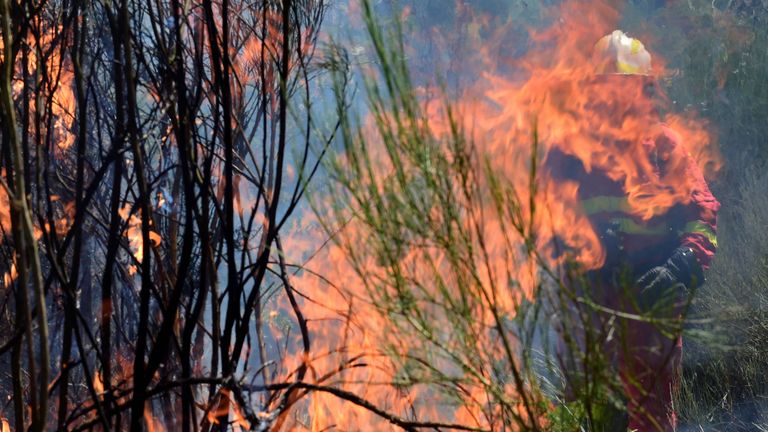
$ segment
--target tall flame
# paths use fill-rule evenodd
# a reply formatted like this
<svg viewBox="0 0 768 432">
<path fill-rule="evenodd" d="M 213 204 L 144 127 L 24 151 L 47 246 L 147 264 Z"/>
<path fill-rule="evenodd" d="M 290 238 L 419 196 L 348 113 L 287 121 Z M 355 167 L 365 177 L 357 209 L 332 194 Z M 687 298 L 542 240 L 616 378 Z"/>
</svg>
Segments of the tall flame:
<svg viewBox="0 0 768 432">
<path fill-rule="evenodd" d="M 579 183 L 554 179 L 540 166 L 553 149 L 580 160 L 587 171 L 599 170 L 625 187 L 630 212 L 644 221 L 690 199 L 693 179 L 685 177 L 686 170 L 670 170 L 667 176 L 654 171 L 651 139 L 663 145 L 665 137 L 683 144 L 664 155 L 670 164 L 682 164 L 690 156 L 708 173 L 716 172 L 720 163 L 715 143 L 704 119 L 666 112 L 664 95 L 648 96 L 651 87 L 660 92 L 653 76 L 598 75 L 592 57 L 593 46 L 601 37 L 616 29 L 620 14 L 609 2 L 569 1 L 550 13 L 556 18 L 550 28 L 530 31 L 531 49 L 520 58 L 500 58 L 498 46 L 478 45 L 466 63 L 483 70 L 452 107 L 479 155 L 488 160 L 492 171 L 515 191 L 524 225 L 536 233 L 534 247 L 552 268 L 569 258 L 588 268 L 600 267 L 606 257 L 598 236 L 578 206 Z M 335 233 L 337 242 L 311 258 L 294 282 L 309 299 L 302 305 L 313 335 L 312 379 L 319 384 L 333 383 L 396 414 L 423 419 L 450 419 L 478 427 L 489 427 L 488 385 L 481 370 L 465 370 L 463 376 L 477 374 L 463 383 L 466 396 L 457 406 L 442 400 L 428 385 L 409 385 L 408 362 L 424 345 L 423 337 L 432 337 L 449 351 L 458 340 L 451 335 L 451 322 L 432 310 L 428 302 L 418 304 L 430 318 L 443 319 L 446 334 L 413 336 L 419 322 L 397 323 L 396 313 L 385 312 L 372 302 L 371 291 L 391 289 L 377 284 L 386 279 L 387 269 L 366 250 L 372 240 L 370 229 L 353 217 Z M 478 363 L 489 365 L 504 356 L 499 340 L 487 332 L 498 315 L 512 319 L 522 298 L 530 295 L 538 282 L 538 263 L 509 252 L 524 248 L 523 240 L 505 232 L 510 228 L 492 216 L 496 212 L 490 200 L 468 202 L 466 226 L 475 242 L 482 237 L 484 256 L 473 262 L 454 264 L 451 257 L 438 247 L 408 244 L 399 256 L 399 266 L 406 289 L 423 290 L 425 299 L 441 290 L 454 290 L 458 299 L 461 284 L 477 285 L 478 294 L 492 292 L 496 309 L 479 300 L 470 312 L 477 322 L 476 349 Z M 310 415 L 306 422 L 297 413 L 289 428 L 318 431 L 327 427 L 385 429 L 392 426 L 377 415 L 328 393 L 314 392 L 303 409 Z M 319 231 L 308 218 L 300 222 L 286 242 L 285 251 L 305 251 L 315 243 Z M 375 185 L 380 189 L 394 169 L 386 162 L 386 150 L 373 132 L 366 148 L 378 165 L 373 168 Z M 442 108 L 433 104 L 424 107 L 431 133 L 437 137 L 450 135 L 450 125 Z M 479 266 L 477 280 L 467 280 L 463 274 L 450 272 L 452 266 Z M 654 76 L 663 76 L 665 61 L 654 52 Z M 498 397 L 516 400 L 516 389 L 506 384 Z M 433 366 L 446 372 L 457 366 L 437 358 Z M 570 255 L 556 254 L 556 244 L 567 245 Z M 538 175 L 531 185 L 532 160 L 538 165 Z M 412 325 L 411 333 L 399 331 L 398 325 Z M 486 17 L 475 17 L 478 26 L 487 21 Z M 304 362 L 297 353 L 294 368 Z M 521 415 L 526 416 L 523 402 L 519 402 Z M 472 222 L 477 215 L 482 215 L 482 223 Z M 510 239 L 521 243 L 511 247 Z M 505 43 L 502 37 L 492 43 Z M 359 250 L 354 257 L 346 253 Z"/>
</svg>

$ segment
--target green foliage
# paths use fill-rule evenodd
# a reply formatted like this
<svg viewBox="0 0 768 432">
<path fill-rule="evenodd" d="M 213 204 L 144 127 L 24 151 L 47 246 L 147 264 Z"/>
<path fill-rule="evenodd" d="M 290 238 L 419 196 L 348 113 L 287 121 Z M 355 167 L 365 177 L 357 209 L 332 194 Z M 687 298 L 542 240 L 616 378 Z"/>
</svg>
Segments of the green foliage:
<svg viewBox="0 0 768 432">
<path fill-rule="evenodd" d="M 726 159 L 726 182 L 738 181 L 744 166 L 756 166 L 768 159 L 768 148 L 765 144 L 768 126 L 763 120 L 768 109 L 768 82 L 765 77 L 768 60 L 768 7 L 744 1 L 726 1 L 691 0 L 682 2 L 667 2 L 667 6 L 644 14 L 641 8 L 629 7 L 625 14 L 626 26 L 643 34 L 653 34 L 657 39 L 649 41 L 650 49 L 664 57 L 669 75 L 664 78 L 667 92 L 676 109 L 699 113 L 712 120 L 713 131 L 719 138 L 720 146 Z"/>
<path fill-rule="evenodd" d="M 575 265 L 558 272 L 550 268 L 537 247 L 536 219 L 542 209 L 537 209 L 539 144 L 535 126 L 528 152 L 527 183 L 521 187 L 494 170 L 482 147 L 471 140 L 454 108 L 443 95 L 431 100 L 422 97 L 413 83 L 399 21 L 386 30 L 376 21 L 369 2 L 363 2 L 367 29 L 375 55 L 374 68 L 363 72 L 369 115 L 361 120 L 350 111 L 346 91 L 349 75 L 337 74 L 335 91 L 341 123 L 343 152 L 330 159 L 332 211 L 320 216 L 354 268 L 371 302 L 387 320 L 392 338 L 384 348 L 395 367 L 394 386 L 426 385 L 435 404 L 448 414 L 450 407 L 467 406 L 482 414 L 471 426 L 528 430 L 571 430 L 574 425 L 590 431 L 620 430 L 626 422 L 625 392 L 616 370 L 616 361 L 605 348 L 610 343 L 625 345 L 626 323 L 631 320 L 664 323 L 673 339 L 680 331 L 678 319 L 662 319 L 664 310 L 645 315 L 621 314 L 597 302 L 587 280 Z M 532 263 L 542 283 L 526 294 L 515 271 Z M 438 103 L 442 115 L 428 116 L 423 107 Z M 500 249 L 492 258 L 488 245 L 492 239 Z M 478 401 L 470 390 L 480 389 L 487 401 Z M 353 234 L 336 234 L 340 226 Z M 497 227 L 492 233 L 485 229 L 490 223 Z"/>
<path fill-rule="evenodd" d="M 588 415 L 583 403 L 579 401 L 559 404 L 548 414 L 549 423 L 552 431 L 561 432 L 576 431 L 614 432 L 627 430 L 627 418 L 626 407 L 622 404 L 618 404 L 605 398 L 599 398 L 592 408 L 592 415 L 593 422 L 591 428 L 586 420 Z"/>
<path fill-rule="evenodd" d="M 762 173 L 768 160 L 768 123 L 764 120 L 768 112 L 768 11 L 765 2 L 691 0 L 683 2 L 668 2 L 667 7 L 650 10 L 642 5 L 628 8 L 625 21 L 628 28 L 656 35 L 657 40 L 650 41 L 650 48 L 666 57 L 670 75 L 664 78 L 668 95 L 678 109 L 695 112 L 709 119 L 724 159 L 723 169 L 712 186 L 722 205 L 718 218 L 718 250 L 704 286 L 698 291 L 693 307 L 693 321 L 706 324 L 691 325 L 685 339 L 683 384 L 676 402 L 681 423 L 719 430 L 757 430 L 766 423 L 768 387 L 764 364 L 768 351 L 768 240 L 765 227 L 768 222 L 768 176 Z"/>
<path fill-rule="evenodd" d="M 501 179 L 492 178 L 494 195 L 481 186 L 490 181 L 473 144 L 468 141 L 450 106 L 445 106 L 446 133 L 439 137 L 434 133 L 412 83 L 399 27 L 390 35 L 377 24 L 368 3 L 364 2 L 366 24 L 376 56 L 377 71 L 364 76 L 370 118 L 365 122 L 344 115 L 341 125 L 345 150 L 329 169 L 336 182 L 333 220 L 327 220 L 329 227 L 351 219 L 366 243 L 340 244 L 349 256 L 367 290 L 370 300 L 391 323 L 391 331 L 395 336 L 386 349 L 397 369 L 396 385 L 425 384 L 443 407 L 468 406 L 484 414 L 478 425 L 496 425 L 541 431 L 541 420 L 548 406 L 539 390 L 535 373 L 522 362 L 518 347 L 519 333 L 509 318 L 513 311 L 503 308 L 497 298 L 519 295 L 504 291 L 514 285 L 499 286 L 486 277 L 494 266 L 485 247 L 484 218 L 499 216 L 477 214 L 482 208 L 513 208 L 495 200 L 506 200 Z M 532 243 L 528 227 L 517 223 L 517 235 L 524 239 L 509 245 Z M 480 389 L 488 400 L 484 402 L 468 397 L 468 390 Z M 340 107 L 346 106 L 341 84 L 336 92 Z M 518 255 L 511 247 L 508 253 Z"/>
<path fill-rule="evenodd" d="M 708 276 L 709 280 L 698 295 L 695 313 L 698 317 L 710 317 L 711 323 L 704 333 L 718 338 L 691 339 L 686 352 L 688 358 L 679 405 L 686 421 L 695 424 L 728 424 L 729 430 L 754 430 L 755 424 L 765 424 L 768 420 L 765 401 L 768 396 L 768 381 L 765 374 L 765 359 L 768 354 L 768 265 L 768 235 L 764 228 L 768 222 L 768 175 L 754 172 L 748 173 L 735 201 L 721 213 L 719 238 L 720 248 Z"/>
<path fill-rule="evenodd" d="M 765 309 L 768 302 L 768 242 L 765 227 L 768 222 L 768 176 L 762 174 L 768 155 L 765 138 L 768 134 L 768 124 L 764 120 L 768 110 L 768 82 L 765 77 L 768 64 L 768 8 L 759 2 L 690 1 L 673 4 L 660 10 L 651 18 L 659 36 L 658 45 L 664 48 L 670 70 L 677 71 L 667 79 L 668 94 L 679 108 L 698 112 L 710 119 L 724 158 L 724 168 L 714 186 L 716 194 L 723 205 L 718 218 L 718 251 L 707 277 L 708 282 L 698 292 L 693 311 L 695 320 L 705 320 L 708 325 L 692 326 L 690 337 L 686 338 L 684 378 L 677 403 L 682 423 L 731 430 L 754 430 L 766 421 L 768 386 L 764 364 L 768 349 L 768 314 Z"/>
</svg>

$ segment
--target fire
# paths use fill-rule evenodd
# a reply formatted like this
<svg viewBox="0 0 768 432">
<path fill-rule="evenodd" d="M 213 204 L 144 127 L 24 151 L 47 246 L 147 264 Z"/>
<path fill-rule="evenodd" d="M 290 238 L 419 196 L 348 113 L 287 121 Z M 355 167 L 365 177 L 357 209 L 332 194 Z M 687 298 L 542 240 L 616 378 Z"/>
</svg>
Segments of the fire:
<svg viewBox="0 0 768 432">
<path fill-rule="evenodd" d="M 532 135 L 537 133 L 540 155 L 546 156 L 555 150 L 578 159 L 587 171 L 600 170 L 614 180 L 622 183 L 628 195 L 629 211 L 645 220 L 664 213 L 676 204 L 685 204 L 691 197 L 692 179 L 679 175 L 686 169 L 669 169 L 667 174 L 657 174 L 651 161 L 657 157 L 649 143 L 662 137 L 676 138 L 683 146 L 664 156 L 669 164 L 683 164 L 689 154 L 709 173 L 717 172 L 720 165 L 718 153 L 705 121 L 672 113 L 662 118 L 660 112 L 665 109 L 663 95 L 650 96 L 650 92 L 661 92 L 653 76 L 602 75 L 597 73 L 593 49 L 594 43 L 617 26 L 619 12 L 606 4 L 596 3 L 566 2 L 558 13 L 562 18 L 558 25 L 531 34 L 534 45 L 526 56 L 514 62 L 524 79 L 499 72 L 503 59 L 485 58 L 482 63 L 488 68 L 477 84 L 469 88 L 457 108 L 470 119 L 474 138 L 483 153 L 490 156 L 494 170 L 508 178 L 517 190 L 523 203 L 530 202 L 527 189 Z M 571 258 L 590 268 L 602 265 L 603 252 L 597 238 L 585 217 L 577 212 L 577 185 L 566 181 L 549 179 L 543 172 L 540 184 L 545 192 L 535 196 L 536 207 L 549 214 L 532 222 L 538 225 L 538 246 L 547 250 L 554 236 L 578 253 Z M 665 75 L 663 59 L 657 54 L 653 56 L 654 76 Z"/>
<path fill-rule="evenodd" d="M 99 371 L 95 371 L 93 381 L 93 386 L 96 393 L 100 398 L 102 394 L 103 394 L 104 390 L 103 382 L 101 373 Z"/>
<path fill-rule="evenodd" d="M 0 236 L 10 235 L 11 229 L 10 202 L 8 194 L 4 186 L 0 186 Z M 17 271 L 15 257 L 13 257 L 11 263 L 10 269 L 9 269 L 3 273 L 3 287 L 8 289 L 18 276 Z M 5 177 L 5 171 L 4 169 L 0 171 L 0 176 Z M 0 237 L 0 245 L 5 240 Z"/>
<path fill-rule="evenodd" d="M 12 260 L 10 269 L 3 274 L 3 286 L 8 289 L 16 279 L 17 279 L 18 275 L 15 258 L 15 256 Z"/>
<path fill-rule="evenodd" d="M 70 228 L 74 220 L 75 212 L 75 201 L 70 201 L 64 205 L 62 210 L 63 216 L 55 221 L 53 228 L 58 235 L 61 236 L 66 235 Z M 36 238 L 42 237 L 42 231 L 35 229 Z M 46 231 L 50 231 L 52 228 L 47 222 L 45 225 Z M 50 201 L 58 201 L 58 197 L 52 197 Z"/>
<path fill-rule="evenodd" d="M 131 213 L 131 206 L 128 203 L 119 210 L 120 217 L 128 223 L 128 225 L 125 234 L 129 241 L 129 246 L 135 259 L 139 262 L 143 261 L 144 253 L 144 245 L 142 237 L 141 217 Z M 162 239 L 160 235 L 155 231 L 150 231 L 149 234 L 150 240 L 154 246 L 159 245 Z M 129 269 L 130 274 L 135 274 L 137 270 L 135 266 L 131 265 Z"/>
<path fill-rule="evenodd" d="M 478 177 L 477 197 L 461 198 L 459 179 L 455 178 L 456 198 L 462 205 L 461 229 L 475 249 L 458 251 L 456 257 L 438 246 L 410 242 L 405 227 L 400 249 L 388 257 L 374 256 L 367 247 L 377 240 L 376 233 L 353 215 L 358 208 L 340 209 L 333 243 L 312 258 L 290 257 L 308 269 L 292 282 L 310 299 L 301 306 L 309 320 L 313 346 L 311 383 L 332 383 L 398 415 L 416 412 L 415 418 L 455 421 L 481 428 L 491 428 L 499 400 L 519 413 L 523 421 L 544 424 L 537 407 L 546 406 L 533 390 L 526 401 L 514 385 L 497 383 L 484 367 L 509 359 L 498 336 L 487 330 L 514 318 L 522 299 L 530 297 L 539 282 L 541 265 L 555 270 L 567 260 L 588 269 L 599 267 L 606 257 L 598 236 L 578 203 L 579 183 L 553 177 L 546 167 L 548 157 L 556 151 L 578 159 L 587 171 L 600 170 L 624 186 L 628 196 L 626 209 L 640 220 L 647 220 L 691 199 L 692 179 L 679 175 L 686 170 L 656 171 L 651 159 L 661 157 L 669 165 L 682 164 L 689 155 L 710 175 L 720 169 L 719 155 L 708 124 L 696 116 L 667 113 L 664 97 L 654 77 L 666 74 L 662 56 L 651 48 L 654 70 L 651 76 L 600 75 L 596 72 L 593 50 L 596 40 L 618 28 L 620 13 L 609 2 L 585 3 L 571 0 L 554 12 L 555 25 L 543 30 L 531 30 L 532 47 L 520 58 L 496 57 L 501 50 L 481 44 L 465 62 L 482 71 L 451 107 L 478 156 L 474 172 L 482 172 L 484 161 L 519 207 L 496 209 L 490 196 L 492 180 Z M 285 429 L 318 431 L 328 427 L 386 429 L 392 427 L 382 418 L 328 393 L 313 392 L 308 403 L 300 404 Z M 408 384 L 419 380 L 410 372 L 427 352 L 437 354 L 429 360 L 436 369 L 460 382 L 465 395 L 458 407 L 445 400 L 433 387 Z M 394 168 L 371 117 L 365 125 L 367 149 L 374 162 L 370 187 L 383 191 L 394 182 Z M 431 135 L 448 143 L 451 131 L 444 105 L 432 101 L 424 107 Z M 432 299 L 461 299 L 463 294 L 475 296 L 468 304 L 468 323 L 449 322 Z M 322 231 L 305 218 L 286 241 L 285 252 L 306 250 Z M 378 295 L 401 300 L 397 310 L 383 310 L 377 306 Z M 436 225 L 447 223 L 437 209 L 425 204 Z M 289 379 L 303 361 L 297 353 L 286 373 Z M 451 334 L 459 323 L 472 338 Z M 664 150 L 665 141 L 674 139 L 683 146 Z M 468 349 L 476 354 L 475 358 L 452 357 Z M 400 288 L 415 293 L 412 300 L 396 291 Z M 403 285 L 388 284 L 394 271 Z M 475 17 L 477 26 L 491 21 L 484 17 Z M 512 225 L 520 226 L 526 238 L 516 233 Z M 423 94 L 441 94 L 425 88 Z M 412 318 L 425 315 L 424 323 Z M 419 311 L 408 316 L 409 307 Z M 662 144 L 654 150 L 651 141 Z"/>
<path fill-rule="evenodd" d="M 4 186 L 0 186 L 0 233 L 5 234 L 10 232 L 11 226 L 10 203 L 8 193 Z M 0 175 L 5 181 L 5 169 L 0 170 Z"/>
<path fill-rule="evenodd" d="M 152 409 L 151 402 L 148 401 L 145 405 L 144 412 L 144 419 L 146 426 L 148 432 L 165 432 L 166 430 L 163 424 L 163 422 L 154 416 Z"/>
<path fill-rule="evenodd" d="M 207 420 L 212 424 L 218 424 L 219 416 L 232 414 L 232 421 L 231 423 L 235 431 L 246 430 L 250 430 L 250 423 L 246 418 L 242 411 L 242 407 L 232 399 L 231 392 L 227 389 L 222 389 L 219 393 L 217 399 L 219 400 L 213 404 L 214 408 L 207 412 Z M 230 413 L 230 406 L 234 409 Z"/>
<path fill-rule="evenodd" d="M 495 208 L 492 197 L 495 181 L 477 174 L 472 194 L 463 194 L 460 176 L 447 172 L 438 174 L 449 179 L 459 215 L 449 215 L 435 202 L 423 199 L 424 215 L 434 230 L 466 235 L 455 249 L 442 245 L 436 235 L 426 241 L 399 215 L 391 215 L 401 235 L 385 254 L 372 252 L 377 233 L 354 213 L 360 208 L 342 209 L 329 246 L 317 244 L 324 234 L 319 221 L 306 217 L 297 221 L 292 235 L 284 239 L 286 259 L 306 270 L 292 276 L 313 341 L 311 354 L 289 349 L 285 366 L 268 372 L 274 382 L 292 382 L 306 369 L 303 382 L 342 390 L 357 400 L 329 392 L 294 389 L 293 397 L 277 397 L 256 416 L 270 419 L 280 400 L 289 401 L 291 409 L 277 419 L 283 430 L 388 429 L 393 423 L 360 406 L 370 403 L 400 418 L 464 423 L 479 428 L 495 428 L 494 419 L 505 416 L 500 401 L 514 409 L 525 422 L 536 422 L 542 399 L 525 400 L 511 378 L 487 371 L 499 364 L 514 365 L 516 359 L 504 350 L 505 326 L 513 326 L 518 307 L 536 289 L 542 265 L 554 268 L 571 259 L 586 268 L 598 268 L 606 257 L 597 234 L 578 204 L 579 183 L 552 178 L 544 167 L 554 151 L 577 158 L 587 171 L 601 170 L 625 187 L 629 212 L 646 221 L 689 199 L 692 185 L 678 170 L 658 174 L 650 160 L 661 156 L 669 165 L 681 164 L 689 154 L 707 173 L 717 172 L 720 162 L 706 122 L 695 117 L 669 113 L 662 116 L 664 98 L 647 96 L 654 78 L 597 75 L 591 49 L 597 40 L 617 27 L 620 13 L 607 3 L 568 1 L 555 13 L 560 18 L 550 29 L 531 31 L 532 48 L 520 58 L 499 58 L 502 31 L 495 32 L 491 41 L 479 41 L 465 61 L 480 71 L 451 107 L 477 158 L 468 161 L 474 173 L 483 173 L 485 162 L 520 208 Z M 243 87 L 266 88 L 270 96 L 264 118 L 275 117 L 278 84 L 274 65 L 260 64 L 280 54 L 279 16 L 270 12 L 265 24 L 268 34 L 257 38 L 255 30 L 230 55 Z M 30 63 L 59 78 L 51 99 L 52 132 L 60 156 L 75 142 L 71 129 L 76 108 L 71 67 L 58 49 L 52 51 L 42 66 L 38 47 L 52 44 L 54 28 L 35 41 Z M 397 184 L 397 172 L 375 130 L 376 121 L 395 123 L 394 119 L 369 118 L 363 130 L 376 166 L 371 168 L 370 187 L 382 192 Z M 235 429 L 251 429 L 242 405 L 222 388 L 206 418 L 215 424 L 225 413 Z M 278 320 L 293 313 L 285 299 L 265 316 L 275 346 L 301 346 L 299 331 L 286 332 Z M 120 210 L 131 254 L 140 263 L 145 256 L 141 216 L 128 203 Z M 450 142 L 452 124 L 447 120 L 445 105 L 424 100 L 427 134 L 437 142 Z M 118 354 L 118 365 L 106 387 L 124 389 L 118 406 L 127 404 L 130 360 Z M 256 194 L 234 176 L 235 209 L 242 218 Z M 60 217 L 48 230 L 63 235 L 73 223 L 74 202 L 57 206 Z M 425 363 L 444 379 L 441 383 L 464 396 L 458 401 L 442 392 L 423 373 Z M 148 431 L 164 430 L 149 401 L 144 406 L 144 420 Z M 471 16 L 467 2 L 456 2 L 460 13 L 469 14 L 473 30 L 493 22 L 486 16 Z M 648 143 L 666 137 L 684 144 L 659 155 Z M 8 195 L 0 189 L 0 223 L 5 231 L 10 225 Z M 404 184 L 417 196 L 425 187 L 407 165 Z M 247 88 L 234 91 L 238 110 L 249 110 Z M 655 76 L 665 75 L 663 58 L 654 54 Z M 93 388 L 101 395 L 105 385 L 98 370 L 93 377 Z M 7 288 L 17 276 L 14 264 L 2 278 Z M 157 208 L 172 203 L 170 197 L 158 191 Z M 148 235 L 153 246 L 162 243 L 161 235 L 152 228 Z M 447 317 L 446 311 L 456 312 L 464 320 Z M 407 20 L 413 15 L 408 8 L 399 17 Z M 296 255 L 320 247 L 319 254 Z M 219 183 L 218 198 L 223 198 L 224 183 Z M 421 95 L 440 93 L 424 87 Z M 10 429 L 6 420 L 2 419 L 2 432 Z"/>
<path fill-rule="evenodd" d="M 40 86 L 51 93 L 50 114 L 54 117 L 51 125 L 53 138 L 56 149 L 55 155 L 60 158 L 64 151 L 70 148 L 74 142 L 75 136 L 72 130 L 76 108 L 76 102 L 74 92 L 74 73 L 70 60 L 62 55 L 62 50 L 58 49 L 56 41 L 60 36 L 60 27 L 50 27 L 46 28 L 43 24 L 44 29 L 39 38 L 35 38 L 30 34 L 25 42 L 29 47 L 27 74 L 31 77 L 35 77 L 39 73 L 54 83 L 40 81 Z M 13 93 L 17 96 L 21 94 L 24 84 L 21 74 L 23 67 L 17 67 L 12 86 Z M 32 113 L 39 109 L 36 105 L 35 95 L 31 95 L 30 106 Z M 44 102 L 47 96 L 43 96 L 40 100 Z M 29 134 L 34 134 L 34 130 L 30 130 Z M 47 131 L 41 131 L 43 136 Z"/>
</svg>

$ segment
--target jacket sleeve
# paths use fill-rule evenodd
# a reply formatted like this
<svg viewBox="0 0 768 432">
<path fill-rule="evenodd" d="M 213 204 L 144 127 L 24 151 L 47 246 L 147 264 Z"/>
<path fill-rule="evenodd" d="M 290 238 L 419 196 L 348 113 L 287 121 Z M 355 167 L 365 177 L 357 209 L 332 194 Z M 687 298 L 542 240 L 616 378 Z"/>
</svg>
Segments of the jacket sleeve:
<svg viewBox="0 0 768 432">
<path fill-rule="evenodd" d="M 667 141 L 660 147 L 669 146 L 673 147 L 672 151 L 681 153 L 681 164 L 685 172 L 685 178 L 689 183 L 690 201 L 683 205 L 682 212 L 677 214 L 682 220 L 678 222 L 680 241 L 681 247 L 690 247 L 703 269 L 708 268 L 714 256 L 717 246 L 716 230 L 717 226 L 717 214 L 720 204 L 711 192 L 697 163 L 684 149 L 674 137 L 673 133 L 665 128 L 663 141 Z"/>
<path fill-rule="evenodd" d="M 708 268 L 717 248 L 716 226 L 717 220 L 717 212 L 720 205 L 710 191 L 697 165 L 692 161 L 691 177 L 696 181 L 692 194 L 692 199 L 687 212 L 688 217 L 681 233 L 681 244 L 691 248 L 704 269 Z"/>
</svg>

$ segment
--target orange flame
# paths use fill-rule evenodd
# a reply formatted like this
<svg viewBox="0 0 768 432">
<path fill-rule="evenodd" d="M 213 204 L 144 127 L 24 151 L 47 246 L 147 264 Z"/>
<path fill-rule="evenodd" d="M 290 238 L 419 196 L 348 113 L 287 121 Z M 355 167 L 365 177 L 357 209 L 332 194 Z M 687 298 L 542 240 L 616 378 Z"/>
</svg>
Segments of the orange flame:
<svg viewBox="0 0 768 432">
<path fill-rule="evenodd" d="M 53 116 L 52 131 L 57 151 L 55 155 L 59 156 L 73 144 L 75 137 L 71 129 L 74 122 L 76 101 L 73 88 L 74 84 L 74 73 L 70 60 L 62 56 L 62 50 L 56 49 L 54 43 L 62 30 L 58 27 L 48 27 L 41 25 L 44 29 L 39 39 L 29 34 L 25 43 L 30 47 L 28 55 L 28 74 L 34 77 L 37 71 L 44 70 L 45 76 L 50 77 L 53 83 L 40 82 L 44 91 L 51 91 L 51 112 Z M 23 68 L 20 66 L 15 69 L 18 76 L 13 77 L 12 90 L 15 96 L 22 92 L 24 84 L 21 74 Z M 34 112 L 38 109 L 34 95 L 30 101 L 30 109 Z M 0 50 L 3 45 L 0 41 Z"/>
<path fill-rule="evenodd" d="M 491 170 L 508 184 L 518 198 L 523 225 L 533 229 L 536 248 L 553 268 L 569 258 L 590 269 L 602 265 L 605 253 L 591 224 L 578 205 L 580 184 L 572 181 L 553 181 L 540 166 L 535 189 L 531 189 L 531 160 L 540 164 L 554 148 L 581 161 L 587 171 L 600 170 L 625 187 L 631 213 L 644 221 L 690 199 L 692 184 L 681 169 L 659 177 L 651 162 L 649 141 L 670 137 L 683 145 L 664 155 L 670 164 L 680 164 L 690 156 L 710 175 L 720 168 L 719 154 L 706 122 L 696 117 L 669 113 L 662 118 L 663 97 L 646 97 L 654 77 L 597 75 L 591 52 L 596 40 L 616 29 L 620 14 L 610 3 L 570 1 L 550 13 L 556 17 L 553 27 L 531 33 L 533 48 L 520 58 L 501 58 L 495 46 L 477 45 L 468 62 L 485 71 L 463 91 L 461 99 L 452 107 L 479 155 L 488 159 Z M 386 279 L 387 269 L 365 250 L 372 237 L 370 228 L 351 218 L 336 234 L 336 242 L 312 257 L 292 283 L 311 299 L 301 305 L 313 335 L 312 379 L 318 384 L 333 383 L 396 414 L 416 413 L 416 419 L 449 419 L 478 427 L 490 427 L 488 414 L 489 395 L 482 377 L 465 384 L 466 398 L 453 408 L 439 403 L 439 397 L 425 385 L 392 385 L 407 378 L 409 357 L 425 346 L 418 336 L 397 330 L 393 317 L 372 304 L 370 291 L 390 289 L 376 284 Z M 407 246 L 398 259 L 403 280 L 430 295 L 468 283 L 493 291 L 497 313 L 512 318 L 523 297 L 530 296 L 538 282 L 539 263 L 524 256 L 522 240 L 511 235 L 488 202 L 479 201 L 467 206 L 467 212 L 484 216 L 473 239 L 483 238 L 486 258 L 466 265 L 480 266 L 478 281 L 464 281 L 461 274 L 450 274 L 449 256 L 438 248 Z M 314 392 L 302 406 L 309 418 L 298 416 L 285 428 L 318 431 L 328 427 L 390 429 L 386 421 L 330 394 Z M 285 241 L 285 252 L 311 250 L 321 232 L 310 218 L 303 219 Z M 381 140 L 373 134 L 366 137 L 366 149 L 375 162 L 373 181 L 380 191 L 391 172 Z M 474 341 L 479 362 L 487 365 L 504 356 L 500 343 L 482 329 Z M 451 133 L 444 109 L 432 104 L 424 108 L 432 134 L 438 138 Z M 494 318 L 487 303 L 478 302 L 470 312 L 480 328 L 488 328 Z M 554 258 L 554 238 L 568 245 L 572 256 Z M 664 60 L 651 48 L 655 75 L 664 75 Z M 507 385 L 502 390 L 504 397 L 515 401 L 517 389 Z M 288 375 L 304 361 L 297 353 Z M 482 26 L 493 20 L 477 16 L 473 25 Z M 439 314 L 430 315 L 430 304 L 418 305 L 431 317 L 442 319 Z M 451 335 L 439 335 L 446 345 L 450 349 Z M 532 158 L 533 136 L 537 136 L 536 158 Z M 451 367 L 436 360 L 435 368 Z M 441 275 L 440 285 L 429 275 Z M 531 420 L 520 405 L 521 417 Z M 502 44 L 506 40 L 494 37 L 493 43 Z M 442 328 L 451 329 L 451 323 L 446 319 Z M 360 251 L 354 256 L 346 255 L 349 250 Z M 369 367 L 350 367 L 363 362 Z M 418 329 L 418 323 L 405 323 Z"/>
<path fill-rule="evenodd" d="M 9 270 L 3 274 L 3 286 L 8 289 L 15 280 L 18 276 L 16 265 L 15 256 L 12 260 L 11 266 Z"/>
<path fill-rule="evenodd" d="M 93 386 L 95 391 L 97 395 L 101 396 L 104 391 L 104 389 L 102 377 L 101 373 L 99 371 L 95 371 L 93 381 Z"/>
<path fill-rule="evenodd" d="M 166 430 L 162 422 L 154 416 L 152 411 L 151 402 L 146 402 L 144 410 L 144 415 L 143 415 L 146 426 L 148 432 L 165 432 Z"/>
<path fill-rule="evenodd" d="M 126 204 L 119 210 L 119 214 L 123 220 L 128 221 L 128 227 L 125 234 L 129 241 L 129 245 L 134 256 L 137 261 L 142 262 L 144 255 L 144 245 L 142 237 L 141 218 L 135 214 L 131 214 L 131 204 Z M 160 235 L 154 231 L 150 231 L 149 234 L 150 240 L 153 245 L 159 245 L 162 239 Z M 129 273 L 132 274 L 136 273 L 136 266 L 129 266 Z"/>
<path fill-rule="evenodd" d="M 8 194 L 4 186 L 0 185 L 0 232 L 5 233 L 9 233 L 11 228 L 10 203 Z M 5 169 L 0 170 L 0 175 L 5 181 Z"/>
<path fill-rule="evenodd" d="M 217 400 L 217 402 L 214 402 L 215 408 L 211 409 L 207 414 L 208 421 L 212 424 L 217 424 L 220 416 L 230 416 L 230 406 L 232 409 L 231 413 L 232 419 L 231 425 L 232 423 L 234 430 L 250 430 L 250 423 L 246 418 L 242 411 L 240 405 L 231 398 L 230 391 L 229 389 L 222 389 L 219 393 Z"/>
</svg>

